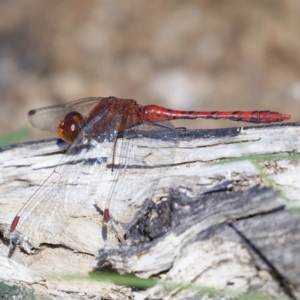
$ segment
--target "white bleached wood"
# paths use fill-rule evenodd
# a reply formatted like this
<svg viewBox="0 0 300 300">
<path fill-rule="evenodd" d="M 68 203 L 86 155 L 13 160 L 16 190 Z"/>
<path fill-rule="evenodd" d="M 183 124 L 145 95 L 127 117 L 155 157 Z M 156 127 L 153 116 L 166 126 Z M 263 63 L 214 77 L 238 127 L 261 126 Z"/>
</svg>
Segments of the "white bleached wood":
<svg viewBox="0 0 300 300">
<path fill-rule="evenodd" d="M 222 241 L 216 238 L 192 242 L 192 238 L 214 226 L 228 221 L 228 214 L 207 216 L 180 233 L 172 232 L 159 239 L 145 251 L 130 255 L 125 260 L 121 256 L 108 254 L 111 249 L 119 249 L 118 241 L 114 233 L 109 231 L 105 237 L 101 216 L 94 208 L 94 200 L 101 209 L 105 203 L 96 195 L 90 195 L 85 208 L 71 225 L 65 234 L 56 237 L 55 243 L 56 247 L 45 245 L 38 254 L 29 256 L 17 250 L 10 261 L 15 261 L 10 264 L 5 257 L 8 252 L 9 227 L 15 215 L 25 202 L 44 181 L 62 157 L 66 145 L 56 140 L 28 143 L 0 149 L 0 229 L 4 236 L 0 249 L 2 257 L 1 264 L 0 280 L 5 281 L 9 278 L 20 285 L 23 281 L 37 292 L 53 295 L 50 291 L 55 286 L 56 290 L 63 293 L 61 297 L 70 292 L 79 299 L 84 298 L 80 293 L 86 292 L 86 297 L 100 293 L 109 293 L 111 286 L 98 285 L 96 289 L 93 283 L 87 283 L 71 282 L 64 282 L 46 277 L 48 273 L 86 273 L 92 270 L 91 264 L 99 249 L 107 249 L 108 261 L 119 272 L 132 273 L 145 278 L 159 273 L 162 278 L 175 281 L 192 281 L 198 284 L 228 289 L 230 279 L 234 283 L 232 288 L 247 291 L 257 284 L 258 291 L 270 294 L 287 295 L 272 276 L 270 270 L 258 270 L 253 262 L 253 254 L 237 240 Z M 291 153 L 300 153 L 300 123 L 281 126 L 269 126 L 253 128 L 234 128 L 227 130 L 182 131 L 182 140 L 176 152 L 174 163 L 163 173 L 153 199 L 158 203 L 167 198 L 170 187 L 179 191 L 189 197 L 194 198 L 225 180 L 234 181 L 234 191 L 244 191 L 258 184 L 270 185 L 272 180 L 290 201 L 289 205 L 300 206 L 299 198 L 300 186 L 299 182 L 300 167 L 298 161 L 290 160 L 261 161 L 257 164 L 269 177 L 263 177 L 260 169 L 249 160 L 244 160 L 221 164 L 211 164 L 226 158 L 236 158 L 247 155 Z M 275 209 L 286 203 L 280 198 L 269 196 L 276 201 L 257 208 L 249 206 L 249 213 L 259 214 Z M 138 185 L 140 180 L 157 176 L 155 170 L 139 171 L 129 179 Z M 115 211 L 119 218 L 133 218 L 138 211 L 130 212 L 128 206 L 120 204 Z M 118 289 L 119 295 L 130 295 L 130 289 Z M 150 288 L 147 294 L 154 298 L 158 291 Z M 162 298 L 169 299 L 171 293 L 161 292 Z M 239 213 L 231 209 L 233 220 Z M 180 299 L 181 295 L 173 291 L 173 297 Z M 199 259 L 206 263 L 192 264 Z M 133 248 L 125 245 L 122 251 Z M 212 265 L 218 268 L 207 271 Z M 297 287 L 294 295 L 299 295 Z M 226 261 L 224 265 L 217 262 Z M 106 181 L 109 177 L 100 179 Z M 29 267 L 24 269 L 23 264 Z"/>
</svg>

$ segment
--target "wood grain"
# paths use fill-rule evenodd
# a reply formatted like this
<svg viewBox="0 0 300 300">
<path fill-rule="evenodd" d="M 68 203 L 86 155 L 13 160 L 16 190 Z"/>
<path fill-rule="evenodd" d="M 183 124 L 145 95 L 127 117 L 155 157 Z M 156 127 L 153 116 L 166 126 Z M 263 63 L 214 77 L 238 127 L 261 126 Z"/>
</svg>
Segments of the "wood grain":
<svg viewBox="0 0 300 300">
<path fill-rule="evenodd" d="M 18 210 L 51 173 L 68 146 L 57 139 L 20 144 L 0 148 L 0 228 L 2 235 L 0 249 L 0 279 L 7 286 L 14 284 L 36 294 L 46 294 L 53 298 L 55 294 L 61 298 L 72 295 L 75 300 L 98 296 L 105 298 L 127 299 L 132 296 L 153 299 L 184 299 L 195 292 L 178 290 L 166 291 L 156 287 L 141 292 L 105 283 L 66 281 L 49 276 L 49 274 L 85 274 L 93 270 L 113 270 L 119 273 L 127 273 L 146 278 L 151 276 L 176 282 L 187 282 L 216 288 L 256 292 L 278 297 L 288 297 L 300 299 L 300 256 L 299 221 L 290 208 L 299 207 L 300 172 L 299 161 L 292 155 L 300 151 L 300 123 L 288 123 L 284 124 L 255 127 L 208 130 L 180 130 L 181 139 L 173 164 L 160 175 L 160 179 L 152 198 L 144 198 L 129 220 L 130 229 L 126 234 L 124 243 L 120 244 L 114 230 L 103 225 L 102 203 L 97 203 L 99 210 L 95 209 L 93 199 L 89 196 L 85 208 L 78 217 L 71 221 L 66 231 L 56 237 L 55 243 L 44 240 L 37 251 L 29 255 L 17 248 L 8 260 L 9 227 Z M 142 177 L 149 179 L 155 175 L 153 171 L 139 169 L 131 180 L 139 184 Z M 118 215 L 125 218 L 131 208 L 122 204 Z M 268 160 L 266 156 L 256 161 L 257 155 L 279 155 Z M 226 159 L 244 158 L 244 159 L 225 162 Z"/>
</svg>

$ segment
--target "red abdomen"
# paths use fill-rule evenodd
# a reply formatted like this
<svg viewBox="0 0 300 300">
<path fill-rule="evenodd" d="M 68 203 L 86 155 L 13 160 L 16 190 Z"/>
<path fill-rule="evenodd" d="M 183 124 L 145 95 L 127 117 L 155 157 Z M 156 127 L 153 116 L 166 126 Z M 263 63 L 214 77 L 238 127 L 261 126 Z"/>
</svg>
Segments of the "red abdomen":
<svg viewBox="0 0 300 300">
<path fill-rule="evenodd" d="M 168 109 L 154 105 L 149 105 L 142 108 L 145 119 L 156 121 L 163 120 L 188 119 L 194 119 L 198 118 L 207 119 L 228 119 L 234 121 L 241 121 L 255 123 L 266 123 L 281 122 L 290 119 L 290 115 L 286 114 L 282 114 L 277 112 L 265 111 L 230 111 L 226 112 L 216 111 L 207 112 L 203 111 L 181 111 Z"/>
</svg>

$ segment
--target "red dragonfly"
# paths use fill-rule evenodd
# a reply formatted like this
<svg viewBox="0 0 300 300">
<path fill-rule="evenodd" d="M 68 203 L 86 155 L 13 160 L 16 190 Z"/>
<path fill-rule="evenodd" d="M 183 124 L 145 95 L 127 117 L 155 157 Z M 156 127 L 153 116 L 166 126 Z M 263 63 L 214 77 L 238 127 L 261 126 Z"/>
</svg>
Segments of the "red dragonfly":
<svg viewBox="0 0 300 300">
<path fill-rule="evenodd" d="M 157 180 L 148 181 L 147 173 L 153 171 L 156 175 L 156 180 L 162 173 L 156 169 L 170 165 L 174 157 L 174 152 L 179 142 L 179 134 L 170 121 L 177 119 L 225 119 L 255 123 L 268 123 L 279 122 L 290 119 L 290 115 L 267 111 L 231 111 L 227 112 L 179 111 L 153 105 L 142 106 L 133 100 L 110 97 L 104 98 L 96 97 L 81 99 L 67 104 L 31 110 L 29 114 L 29 119 L 33 126 L 45 130 L 56 131 L 63 140 L 71 144 L 62 159 L 48 178 L 19 211 L 12 222 L 10 230 L 10 238 L 11 246 L 19 244 L 30 253 L 32 248 L 37 248 L 42 240 L 53 242 L 56 234 L 61 234 L 67 226 L 67 219 L 79 211 L 91 195 L 100 194 L 105 223 L 112 219 L 117 223 L 120 216 L 111 213 L 111 202 L 118 201 L 118 206 L 129 207 L 133 198 L 140 193 L 146 199 L 153 191 Z M 131 178 L 136 170 L 141 168 L 149 169 L 137 184 Z M 111 168 L 111 181 L 101 182 L 102 174 Z"/>
</svg>

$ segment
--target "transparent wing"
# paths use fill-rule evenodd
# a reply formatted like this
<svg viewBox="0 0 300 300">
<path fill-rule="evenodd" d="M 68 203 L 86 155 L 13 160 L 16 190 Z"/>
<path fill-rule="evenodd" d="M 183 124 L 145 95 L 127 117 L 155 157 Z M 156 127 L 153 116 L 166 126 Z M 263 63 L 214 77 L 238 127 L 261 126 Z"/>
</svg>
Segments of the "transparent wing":
<svg viewBox="0 0 300 300">
<path fill-rule="evenodd" d="M 145 200 L 152 197 L 160 178 L 164 176 L 168 167 L 173 161 L 175 156 L 175 152 L 179 142 L 179 135 L 177 131 L 169 121 L 149 123 L 143 122 L 139 125 L 125 131 L 122 137 L 117 140 L 115 150 L 115 169 L 118 171 L 111 174 L 111 181 L 115 183 L 106 192 L 109 194 L 100 194 L 106 201 L 105 208 L 109 210 L 111 220 L 122 225 L 123 230 L 127 231 L 132 225 L 136 215 L 140 207 Z M 129 115 L 127 121 L 130 125 L 132 121 Z"/>
<path fill-rule="evenodd" d="M 72 219 L 78 215 L 84 206 L 89 204 L 92 196 L 95 192 L 101 174 L 107 171 L 107 161 L 112 152 L 117 135 L 110 136 L 110 140 L 102 140 L 100 144 L 98 140 L 91 138 L 90 128 L 101 121 L 102 117 L 108 112 L 104 112 L 93 119 L 91 123 L 86 126 L 81 134 L 69 148 L 55 169 L 44 183 L 22 208 L 19 213 L 19 221 L 15 229 L 11 234 L 11 243 L 18 244 L 28 252 L 33 248 L 37 248 L 41 243 L 48 243 L 57 244 L 60 237 L 64 233 Z M 121 116 L 116 113 L 111 116 L 111 121 L 117 123 Z"/>
<path fill-rule="evenodd" d="M 84 116 L 88 116 L 88 114 L 96 104 L 104 98 L 98 97 L 91 97 L 89 98 L 85 98 L 74 101 L 69 103 L 41 108 L 30 110 L 28 114 L 28 118 L 30 122 L 33 126 L 42 130 L 50 131 L 56 133 L 58 124 L 60 120 L 63 120 L 66 114 L 72 111 L 77 111 Z"/>
<path fill-rule="evenodd" d="M 117 133 L 123 120 L 118 112 L 105 111 L 96 117 L 86 126 L 81 134 L 70 147 L 54 171 L 20 212 L 19 222 L 11 236 L 11 242 L 20 244 L 28 253 L 33 247 L 37 248 L 42 242 L 56 244 L 57 240 L 66 230 L 73 217 L 77 216 L 85 205 L 90 204 L 94 200 L 101 209 L 109 208 L 112 222 L 122 225 L 123 232 L 130 227 L 141 204 L 148 198 L 152 197 L 158 181 L 163 175 L 167 167 L 172 163 L 179 138 L 177 131 L 170 122 L 145 123 L 141 120 L 139 126 L 131 127 L 134 121 L 130 115 L 126 118 L 126 130 L 122 133 Z M 114 123 L 114 129 L 110 125 Z"/>
</svg>

